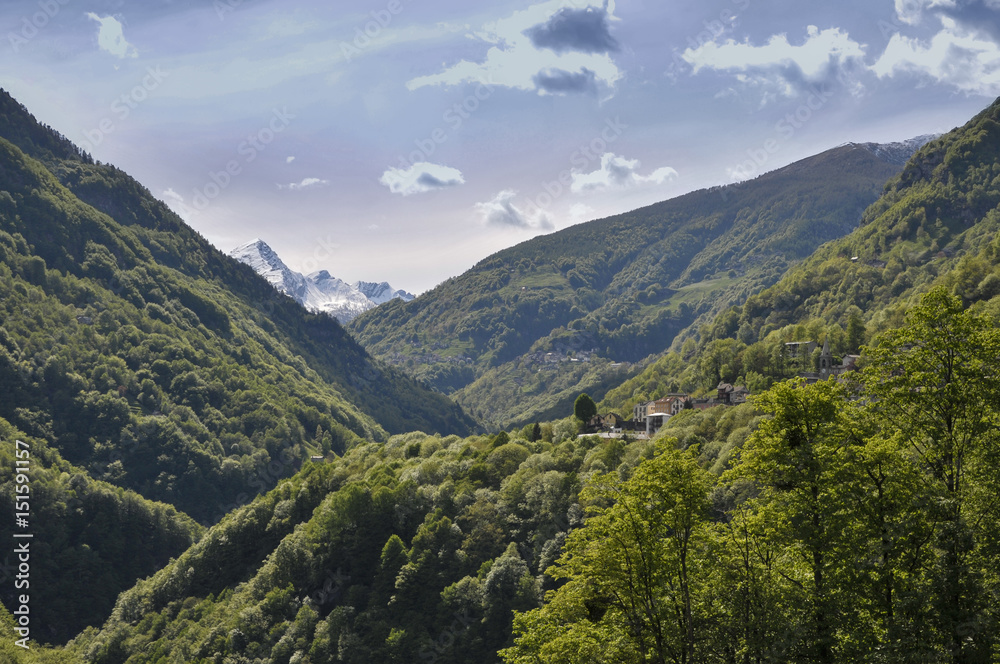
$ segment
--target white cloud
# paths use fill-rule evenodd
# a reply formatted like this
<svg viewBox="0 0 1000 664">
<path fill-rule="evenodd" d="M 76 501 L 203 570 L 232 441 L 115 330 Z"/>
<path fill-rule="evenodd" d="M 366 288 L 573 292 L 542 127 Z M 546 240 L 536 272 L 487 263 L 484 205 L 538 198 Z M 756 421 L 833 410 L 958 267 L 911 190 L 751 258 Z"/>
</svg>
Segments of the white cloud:
<svg viewBox="0 0 1000 664">
<path fill-rule="evenodd" d="M 186 222 L 191 224 L 191 210 L 186 206 L 185 199 L 181 195 L 171 188 L 169 188 L 161 193 L 161 199 L 169 208 Z"/>
<path fill-rule="evenodd" d="M 616 190 L 645 185 L 660 185 L 679 176 L 677 171 L 670 167 L 662 167 L 645 176 L 639 174 L 640 162 L 636 159 L 631 160 L 621 157 L 609 152 L 602 155 L 600 168 L 590 173 L 573 173 L 571 191 L 577 193 L 611 190 Z"/>
<path fill-rule="evenodd" d="M 895 8 L 897 16 L 901 21 L 910 25 L 917 25 L 922 21 L 923 14 L 926 10 L 946 8 L 955 8 L 956 4 L 955 0 L 895 0 Z"/>
<path fill-rule="evenodd" d="M 135 46 L 128 43 L 124 36 L 123 25 L 118 19 L 112 16 L 101 17 L 89 11 L 86 16 L 99 24 L 97 40 L 99 48 L 119 58 L 138 57 L 138 52 Z"/>
<path fill-rule="evenodd" d="M 898 34 L 892 37 L 885 51 L 871 69 L 880 78 L 892 77 L 909 73 L 928 77 L 936 82 L 952 86 L 965 93 L 994 97 L 1000 94 L 1000 45 L 962 27 L 951 18 L 941 17 L 942 29 L 927 43 Z"/>
<path fill-rule="evenodd" d="M 492 45 L 482 62 L 464 60 L 437 74 L 416 77 L 406 84 L 410 90 L 437 85 L 455 85 L 468 82 L 481 82 L 529 91 L 536 90 L 541 94 L 561 94 L 592 91 L 592 83 L 612 88 L 622 75 L 608 52 L 598 53 L 573 50 L 557 52 L 549 48 L 536 46 L 526 31 L 547 23 L 556 13 L 565 8 L 566 0 L 550 0 L 515 13 L 511 16 L 483 26 L 481 30 L 468 35 L 472 39 Z M 609 19 L 614 20 L 615 3 L 601 0 L 589 0 L 578 4 L 578 10 L 593 6 L 595 11 L 606 11 Z"/>
<path fill-rule="evenodd" d="M 329 184 L 329 181 L 317 178 L 309 177 L 311 178 L 304 178 L 300 183 L 292 183 L 285 185 L 278 185 L 279 189 L 290 190 L 294 191 L 325 186 Z"/>
<path fill-rule="evenodd" d="M 507 228 L 546 230 L 551 230 L 555 227 L 548 216 L 541 210 L 537 210 L 530 215 L 514 205 L 514 200 L 517 195 L 516 191 L 508 189 L 500 192 L 490 201 L 476 204 L 475 208 L 480 213 L 483 223 L 488 226 Z"/>
<path fill-rule="evenodd" d="M 407 196 L 460 185 L 465 183 L 462 173 L 457 169 L 427 162 L 418 162 L 405 169 L 395 168 L 388 168 L 380 179 L 380 183 L 389 188 L 392 193 Z"/>
<path fill-rule="evenodd" d="M 815 26 L 808 26 L 806 39 L 799 45 L 790 43 L 786 34 L 773 35 L 763 46 L 755 46 L 746 41 L 740 42 L 730 39 L 722 43 L 708 42 L 696 48 L 687 48 L 681 57 L 693 67 L 695 75 L 704 69 L 735 73 L 738 81 L 746 85 L 765 88 L 765 98 L 779 96 L 793 97 L 810 87 L 843 78 L 846 71 L 863 64 L 866 46 L 851 39 L 848 33 L 838 28 L 829 28 L 821 31 Z"/>
<path fill-rule="evenodd" d="M 592 219 L 596 211 L 591 207 L 583 203 L 575 203 L 569 210 L 570 217 L 572 222 L 575 223 Z"/>
<path fill-rule="evenodd" d="M 290 156 L 286 157 L 286 164 L 290 164 L 297 158 L 294 156 Z"/>
</svg>

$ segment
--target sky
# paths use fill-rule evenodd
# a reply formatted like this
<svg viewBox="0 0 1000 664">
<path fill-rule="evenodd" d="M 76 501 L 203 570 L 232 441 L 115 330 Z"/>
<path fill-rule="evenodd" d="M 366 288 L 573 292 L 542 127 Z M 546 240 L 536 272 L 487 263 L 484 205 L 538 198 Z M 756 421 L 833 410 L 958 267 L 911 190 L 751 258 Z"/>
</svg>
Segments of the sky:
<svg viewBox="0 0 1000 664">
<path fill-rule="evenodd" d="M 0 84 L 35 115 L 93 155 L 131 174 L 224 252 L 258 237 L 272 246 L 291 268 L 306 274 L 322 268 L 347 281 L 382 281 L 419 294 L 503 248 L 585 221 L 617 214 L 709 186 L 745 180 L 847 142 L 891 142 L 959 127 L 1000 95 L 1000 0 L 574 0 L 470 2 L 455 0 L 3 0 L 0 4 Z"/>
</svg>

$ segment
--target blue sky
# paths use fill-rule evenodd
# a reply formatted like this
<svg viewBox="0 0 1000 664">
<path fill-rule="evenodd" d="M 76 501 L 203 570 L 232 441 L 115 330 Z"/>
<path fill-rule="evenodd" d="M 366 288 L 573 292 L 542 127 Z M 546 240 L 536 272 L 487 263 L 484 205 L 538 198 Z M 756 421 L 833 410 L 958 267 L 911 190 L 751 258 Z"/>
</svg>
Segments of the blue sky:
<svg viewBox="0 0 1000 664">
<path fill-rule="evenodd" d="M 222 250 L 261 236 L 297 271 L 325 269 L 346 280 L 384 280 L 417 293 L 461 272 L 496 250 L 572 224 L 626 211 L 703 187 L 746 179 L 848 141 L 891 141 L 951 130 L 1000 96 L 1000 0 L 849 0 L 844 2 L 772 0 L 567 0 L 475 3 L 439 0 L 7 0 L 0 4 L 0 84 L 44 121 L 95 155 L 131 173 Z"/>
</svg>

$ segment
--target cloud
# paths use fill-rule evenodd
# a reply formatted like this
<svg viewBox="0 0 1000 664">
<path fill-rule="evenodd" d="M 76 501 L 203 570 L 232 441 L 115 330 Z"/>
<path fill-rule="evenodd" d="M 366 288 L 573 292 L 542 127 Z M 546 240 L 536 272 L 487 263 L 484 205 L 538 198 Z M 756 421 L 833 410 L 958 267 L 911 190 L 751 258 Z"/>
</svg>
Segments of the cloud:
<svg viewBox="0 0 1000 664">
<path fill-rule="evenodd" d="M 920 25 L 928 14 L 939 19 L 943 17 L 952 19 L 971 33 L 990 35 L 991 40 L 1000 41 L 1000 0 L 895 0 L 896 12 L 900 22 L 915 26 Z"/>
<path fill-rule="evenodd" d="M 583 203 L 576 203 L 569 210 L 570 217 L 573 223 L 576 223 L 594 218 L 595 211 L 593 208 Z"/>
<path fill-rule="evenodd" d="M 572 173 L 571 192 L 578 193 L 612 190 L 617 190 L 646 185 L 661 185 L 677 177 L 677 171 L 670 167 L 662 167 L 645 176 L 640 175 L 638 171 L 641 165 L 637 159 L 629 160 L 609 152 L 604 154 L 601 159 L 601 167 L 590 173 Z"/>
<path fill-rule="evenodd" d="M 587 68 L 575 73 L 559 70 L 547 69 L 536 74 L 533 80 L 537 89 L 542 93 L 560 95 L 572 93 L 597 93 L 597 81 L 595 73 Z"/>
<path fill-rule="evenodd" d="M 864 68 L 865 46 L 851 39 L 849 34 L 835 27 L 820 31 L 816 26 L 808 26 L 806 39 L 799 45 L 791 44 L 785 34 L 774 35 L 763 46 L 755 46 L 746 41 L 740 43 L 730 39 L 722 43 L 708 42 L 695 48 L 687 48 L 681 57 L 693 67 L 695 75 L 704 69 L 734 73 L 740 83 L 761 88 L 772 98 L 779 96 L 792 97 L 818 86 L 846 79 L 850 73 Z"/>
<path fill-rule="evenodd" d="M 286 164 L 289 164 L 293 162 L 296 158 L 295 156 L 289 156 L 287 157 L 286 158 Z"/>
<path fill-rule="evenodd" d="M 554 227 L 551 221 L 545 213 L 539 210 L 533 215 L 529 215 L 514 205 L 513 201 L 517 195 L 516 191 L 507 189 L 500 192 L 490 201 L 483 203 L 478 203 L 474 206 L 480 214 L 485 225 L 502 228 L 552 230 Z"/>
<path fill-rule="evenodd" d="M 123 25 L 118 19 L 112 16 L 101 17 L 89 11 L 86 16 L 90 19 L 96 21 L 99 25 L 97 40 L 99 48 L 119 58 L 138 57 L 137 49 L 126 41 L 123 32 Z"/>
<path fill-rule="evenodd" d="M 292 183 L 285 185 L 278 184 L 279 189 L 296 191 L 313 188 L 327 186 L 329 181 L 317 178 L 309 177 L 311 178 L 304 178 L 300 183 Z"/>
<path fill-rule="evenodd" d="M 952 8 L 956 6 L 955 0 L 895 0 L 895 8 L 897 16 L 901 21 L 910 25 L 916 25 L 921 22 L 925 11 L 940 8 Z"/>
<path fill-rule="evenodd" d="M 565 0 L 548 0 L 490 24 L 468 36 L 477 41 L 491 45 L 482 61 L 463 60 L 439 73 L 415 78 L 406 83 L 409 90 L 438 85 L 456 85 L 469 82 L 481 82 L 543 94 L 552 93 L 561 85 L 560 95 L 571 92 L 587 92 L 600 86 L 611 90 L 622 75 L 612 59 L 608 48 L 596 52 L 597 44 L 595 34 L 582 34 L 579 17 L 566 19 Z M 571 10 L 577 13 L 591 11 L 604 23 L 613 18 L 614 2 L 592 6 L 595 0 L 587 0 L 583 9 Z M 531 33 L 550 46 L 539 47 L 527 33 Z M 573 28 L 578 31 L 572 36 Z"/>
<path fill-rule="evenodd" d="M 885 51 L 871 69 L 880 79 L 908 74 L 927 77 L 935 82 L 952 86 L 962 92 L 992 97 L 1000 95 L 1000 45 L 960 25 L 953 19 L 941 16 L 942 29 L 927 43 L 898 34 L 892 37 Z"/>
<path fill-rule="evenodd" d="M 191 211 L 187 206 L 182 195 L 181 195 L 171 188 L 169 188 L 161 193 L 161 199 L 169 208 L 186 222 L 191 224 Z"/>
<path fill-rule="evenodd" d="M 464 177 L 459 170 L 449 167 L 426 162 L 418 162 L 406 169 L 388 168 L 380 179 L 380 183 L 389 188 L 392 193 L 407 196 L 465 184 Z"/>
<path fill-rule="evenodd" d="M 620 51 L 620 45 L 610 33 L 609 26 L 609 14 L 606 7 L 588 7 L 581 9 L 567 8 L 559 10 L 544 23 L 529 28 L 524 31 L 536 48 L 546 48 L 558 53 L 577 51 L 585 53 L 607 53 Z"/>
</svg>

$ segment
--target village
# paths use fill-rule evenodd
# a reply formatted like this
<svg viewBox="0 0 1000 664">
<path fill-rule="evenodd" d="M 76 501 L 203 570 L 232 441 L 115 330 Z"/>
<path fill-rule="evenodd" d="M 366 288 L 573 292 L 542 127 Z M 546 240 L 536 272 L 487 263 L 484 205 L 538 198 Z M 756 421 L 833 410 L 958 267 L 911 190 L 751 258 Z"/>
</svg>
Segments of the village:
<svg viewBox="0 0 1000 664">
<path fill-rule="evenodd" d="M 651 438 L 673 417 L 688 409 L 701 410 L 723 406 L 737 406 L 746 402 L 751 394 L 744 385 L 735 386 L 726 382 L 720 382 L 713 397 L 694 398 L 684 393 L 671 393 L 655 400 L 634 405 L 632 419 L 626 419 L 617 413 L 609 413 L 605 415 L 596 415 L 587 422 L 585 435 L 597 434 L 607 437 L 633 436 L 637 438 Z M 819 355 L 819 370 L 815 372 L 801 372 L 797 375 L 808 383 L 814 383 L 823 380 L 841 380 L 844 374 L 855 370 L 860 355 L 845 355 L 840 363 L 836 363 L 827 339 Z M 802 341 L 785 343 L 787 356 L 791 359 L 803 359 L 811 357 L 818 346 L 816 341 Z"/>
</svg>

